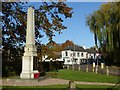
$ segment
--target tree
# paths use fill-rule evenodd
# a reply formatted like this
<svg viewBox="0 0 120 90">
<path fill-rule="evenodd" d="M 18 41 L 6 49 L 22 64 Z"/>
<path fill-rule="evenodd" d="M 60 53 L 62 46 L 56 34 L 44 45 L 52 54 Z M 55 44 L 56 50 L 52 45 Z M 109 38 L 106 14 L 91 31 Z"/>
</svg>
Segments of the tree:
<svg viewBox="0 0 120 90">
<path fill-rule="evenodd" d="M 97 23 L 95 19 L 95 16 L 91 16 L 91 14 L 88 18 L 87 16 L 87 24 L 90 28 L 91 32 L 95 33 L 94 34 L 95 46 L 98 47 L 97 42 L 97 27 L 96 23 Z"/>
<path fill-rule="evenodd" d="M 19 46 L 23 44 L 25 42 L 26 24 L 27 24 L 26 21 L 27 17 L 26 13 L 27 7 L 24 6 L 24 3 L 20 3 L 14 2 L 13 3 L 3 2 L 2 7 L 3 7 L 2 12 L 2 30 L 3 38 L 2 36 L 3 41 L 3 45 L 4 47 L 5 43 L 11 43 L 11 45 L 16 46 L 18 45 L 15 44 L 20 44 L 17 46 Z M 50 40 L 52 40 L 52 36 L 54 36 L 54 31 L 61 33 L 61 30 L 63 30 L 67 28 L 67 27 L 63 25 L 63 17 L 67 18 L 72 17 L 72 11 L 71 13 L 72 8 L 68 7 L 65 3 L 61 2 L 55 3 L 53 2 L 48 4 L 48 3 L 45 2 L 39 7 L 40 8 L 35 10 L 35 20 L 36 40 L 39 44 L 39 38 L 41 38 L 42 34 L 41 36 L 40 30 L 46 31 L 45 32 L 47 36 L 48 36 Z"/>
<path fill-rule="evenodd" d="M 66 40 L 66 42 L 62 44 L 62 48 L 64 49 L 64 48 L 75 44 L 71 41 L 70 40 Z"/>
<path fill-rule="evenodd" d="M 26 8 L 25 3 L 13 2 L 3 2 L 2 5 L 2 11 L 0 15 L 1 17 L 2 15 L 2 22 L 1 20 L 2 26 L 2 40 L 3 54 L 6 58 L 8 57 L 8 53 L 5 52 L 9 50 L 11 51 L 9 52 L 14 52 L 10 49 L 13 48 L 17 50 L 15 51 L 19 50 L 19 47 L 23 48 L 25 41 L 26 30 L 27 12 L 27 6 Z M 50 3 L 42 2 L 40 6 L 39 5 L 39 9 L 35 9 L 35 29 L 36 41 L 37 45 L 40 45 L 40 39 L 43 35 L 39 32 L 42 30 L 44 31 L 49 38 L 50 42 L 51 41 L 53 36 L 54 36 L 54 32 L 62 33 L 61 32 L 61 31 L 67 28 L 64 24 L 63 26 L 63 17 L 67 18 L 71 18 L 72 16 L 72 8 L 68 7 L 65 3 L 61 2 L 52 2 Z M 10 61 L 7 59 L 3 58 L 3 61 Z M 6 64 L 3 64 L 3 67 L 7 67 Z M 16 64 L 13 61 L 14 65 Z M 12 58 L 11 60 L 13 60 Z"/>
<path fill-rule="evenodd" d="M 97 39 L 99 42 L 100 47 L 102 52 L 105 53 L 107 53 L 112 60 L 112 57 L 114 57 L 112 61 L 110 61 L 118 64 L 120 62 L 119 59 L 120 59 L 118 54 L 120 49 L 120 32 L 119 28 L 120 24 L 119 17 L 120 19 L 120 11 L 119 13 L 120 2 L 112 2 L 114 3 L 110 2 L 112 3 L 103 4 L 100 8 L 100 9 L 96 11 L 92 14 L 87 17 L 87 21 L 86 21 L 88 26 L 89 26 L 91 31 L 95 34 L 96 34 Z"/>
<path fill-rule="evenodd" d="M 59 44 L 54 41 L 49 42 L 45 45 L 43 45 L 39 46 L 38 52 L 38 56 L 39 60 L 42 60 L 42 56 L 47 55 L 49 60 L 51 58 L 55 60 L 57 60 L 55 59 L 60 58 L 61 54 L 60 56 L 61 52 L 62 51 L 67 47 L 75 44 L 71 41 L 70 40 L 66 40 L 64 43 L 60 44 Z"/>
</svg>

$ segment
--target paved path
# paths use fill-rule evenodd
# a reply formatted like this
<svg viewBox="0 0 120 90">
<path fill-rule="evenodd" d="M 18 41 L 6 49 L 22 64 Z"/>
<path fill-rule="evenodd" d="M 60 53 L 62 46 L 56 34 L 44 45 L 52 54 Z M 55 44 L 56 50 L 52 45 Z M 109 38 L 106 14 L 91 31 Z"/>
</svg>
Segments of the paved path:
<svg viewBox="0 0 120 90">
<path fill-rule="evenodd" d="M 47 78 L 49 79 L 41 80 L 42 81 L 34 80 L 30 80 L 16 79 L 3 79 L 2 82 L 2 86 L 39 86 L 52 85 L 63 84 L 61 85 L 66 84 L 68 85 L 70 80 L 59 79 L 55 78 Z M 111 86 L 116 84 L 112 83 L 107 83 L 93 82 L 85 82 L 75 81 L 76 84 L 83 84 L 87 85 L 85 84 L 90 85 L 110 85 Z"/>
</svg>

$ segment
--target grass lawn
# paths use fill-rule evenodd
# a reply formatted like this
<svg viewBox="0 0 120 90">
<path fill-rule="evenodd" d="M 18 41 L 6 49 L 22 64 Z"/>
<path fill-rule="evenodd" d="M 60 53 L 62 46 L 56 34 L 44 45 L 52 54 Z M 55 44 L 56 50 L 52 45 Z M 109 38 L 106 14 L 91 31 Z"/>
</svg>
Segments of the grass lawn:
<svg viewBox="0 0 120 90">
<path fill-rule="evenodd" d="M 50 85 L 48 86 L 4 86 L 2 90 L 68 90 L 68 85 Z M 77 86 L 76 90 L 90 90 L 88 89 L 95 90 L 109 90 L 107 89 L 112 87 L 112 86 L 98 85 L 77 85 Z M 110 90 L 118 90 L 118 88 L 113 88 Z"/>
<path fill-rule="evenodd" d="M 46 90 L 51 90 L 49 89 L 54 90 L 52 89 L 58 90 L 62 90 L 68 88 L 68 85 L 50 85 L 46 86 L 5 86 L 3 88 L 2 86 L 3 90 L 5 89 L 6 90 L 41 90 L 45 89 Z"/>
<path fill-rule="evenodd" d="M 70 80 L 76 81 L 91 82 L 102 82 L 113 83 L 117 83 L 118 81 L 118 76 L 114 76 L 108 75 L 110 76 L 103 74 L 97 74 L 94 72 L 88 72 L 78 71 L 72 70 L 62 69 L 57 72 L 48 72 L 47 75 L 48 73 L 51 77 L 56 78 L 58 78 Z"/>
</svg>

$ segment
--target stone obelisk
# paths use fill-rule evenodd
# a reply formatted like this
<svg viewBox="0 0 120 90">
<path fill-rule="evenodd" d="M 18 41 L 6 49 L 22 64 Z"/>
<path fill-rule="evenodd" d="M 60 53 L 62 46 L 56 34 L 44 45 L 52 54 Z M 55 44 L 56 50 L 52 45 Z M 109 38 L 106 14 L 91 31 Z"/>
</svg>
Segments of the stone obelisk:
<svg viewBox="0 0 120 90">
<path fill-rule="evenodd" d="M 34 78 L 33 66 L 33 62 L 34 56 L 37 56 L 37 51 L 35 45 L 35 27 L 34 12 L 34 8 L 33 7 L 29 7 L 28 9 L 27 18 L 27 23 L 26 38 L 26 45 L 24 49 L 25 53 L 24 51 L 24 55 L 22 59 L 22 71 L 20 75 L 20 78 L 29 79 Z"/>
</svg>

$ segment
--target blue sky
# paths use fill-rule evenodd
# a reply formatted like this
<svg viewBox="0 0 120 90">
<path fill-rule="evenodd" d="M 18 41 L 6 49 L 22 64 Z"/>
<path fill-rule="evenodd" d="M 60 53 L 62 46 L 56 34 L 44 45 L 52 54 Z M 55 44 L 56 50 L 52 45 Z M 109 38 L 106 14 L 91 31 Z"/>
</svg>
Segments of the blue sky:
<svg viewBox="0 0 120 90">
<path fill-rule="evenodd" d="M 86 17 L 91 13 L 94 11 L 99 9 L 99 7 L 105 2 L 67 2 L 67 5 L 73 8 L 73 16 L 74 17 L 70 18 L 64 20 L 64 25 L 68 26 L 67 27 L 67 29 L 62 31 L 62 34 L 59 34 L 55 33 L 56 36 L 53 39 L 54 41 L 58 43 L 62 43 L 66 41 L 67 40 L 72 40 L 74 43 L 79 45 L 82 46 L 84 45 L 85 46 L 88 48 L 92 46 L 94 46 L 94 37 L 92 33 L 91 34 L 90 30 L 88 26 L 86 26 Z M 41 39 L 42 43 L 46 44 L 48 42 L 48 38 L 45 36 L 42 38 Z M 38 7 L 40 4 L 40 2 L 35 3 L 31 2 L 30 4 L 29 2 L 29 6 L 31 4 L 36 7 Z M 41 33 L 43 33 L 42 31 Z"/>
</svg>

